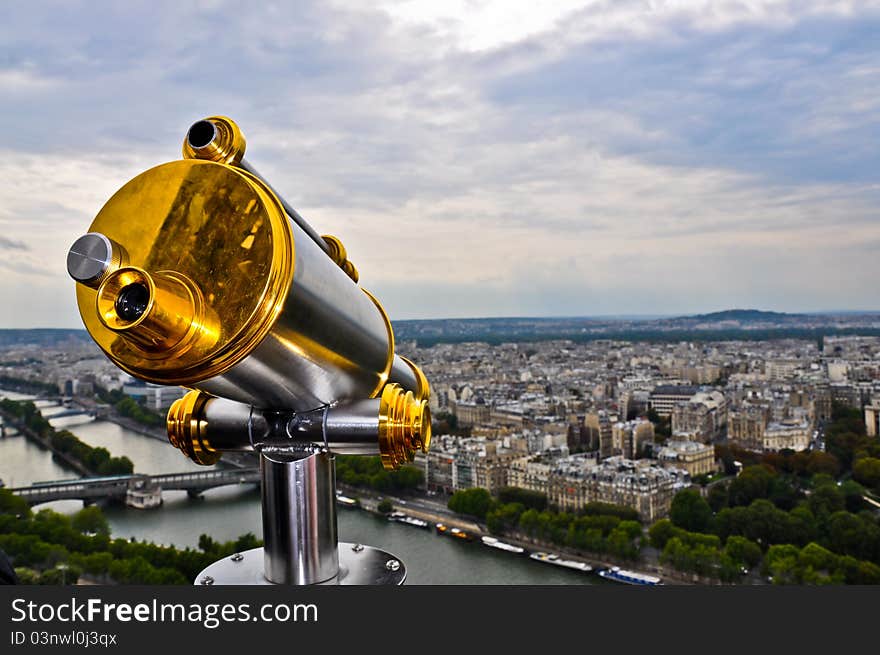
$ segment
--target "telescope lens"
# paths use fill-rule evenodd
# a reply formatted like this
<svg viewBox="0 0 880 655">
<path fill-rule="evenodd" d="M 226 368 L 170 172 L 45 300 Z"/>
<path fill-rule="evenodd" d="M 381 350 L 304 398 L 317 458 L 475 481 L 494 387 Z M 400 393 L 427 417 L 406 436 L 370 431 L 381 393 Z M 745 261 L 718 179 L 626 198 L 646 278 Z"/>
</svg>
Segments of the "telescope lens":
<svg viewBox="0 0 880 655">
<path fill-rule="evenodd" d="M 149 291 L 146 286 L 140 283 L 134 283 L 126 286 L 120 291 L 115 303 L 115 309 L 118 316 L 124 321 L 131 322 L 136 320 L 141 317 L 146 310 L 149 302 L 150 296 Z"/>
<path fill-rule="evenodd" d="M 191 147 L 196 148 L 202 148 L 210 144 L 214 139 L 216 131 L 214 126 L 210 121 L 202 120 L 193 124 L 189 130 L 187 139 Z"/>
</svg>

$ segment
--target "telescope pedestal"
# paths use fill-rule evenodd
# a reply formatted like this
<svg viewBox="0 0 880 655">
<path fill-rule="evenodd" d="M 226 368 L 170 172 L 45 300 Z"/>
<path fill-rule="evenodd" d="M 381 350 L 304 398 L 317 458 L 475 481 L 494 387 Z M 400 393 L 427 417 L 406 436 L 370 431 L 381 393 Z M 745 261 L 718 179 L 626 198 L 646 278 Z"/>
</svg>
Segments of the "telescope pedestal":
<svg viewBox="0 0 880 655">
<path fill-rule="evenodd" d="M 374 547 L 342 542 L 338 544 L 339 573 L 336 577 L 317 584 L 329 585 L 403 585 L 406 575 L 405 565 L 392 554 Z M 255 548 L 217 561 L 203 570 L 196 578 L 196 585 L 267 585 L 274 584 L 265 577 L 263 564 L 264 556 L 264 548 Z"/>
<path fill-rule="evenodd" d="M 335 488 L 335 457 L 325 450 L 303 452 L 285 448 L 263 449 L 260 455 L 264 547 L 233 554 L 210 565 L 197 576 L 196 584 L 238 585 L 287 584 L 295 585 L 332 584 L 348 585 L 403 584 L 407 569 L 400 560 L 388 552 L 362 544 L 339 543 L 337 539 Z"/>
</svg>

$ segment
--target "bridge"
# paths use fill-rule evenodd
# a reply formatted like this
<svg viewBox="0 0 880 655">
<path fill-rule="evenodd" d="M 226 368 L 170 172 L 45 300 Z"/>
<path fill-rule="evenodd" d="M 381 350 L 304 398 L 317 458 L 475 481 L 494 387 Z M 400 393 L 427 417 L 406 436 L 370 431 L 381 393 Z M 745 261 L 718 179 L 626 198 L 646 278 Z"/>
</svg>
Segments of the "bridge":
<svg viewBox="0 0 880 655">
<path fill-rule="evenodd" d="M 260 479 L 260 467 L 251 467 L 240 469 L 218 469 L 201 472 L 188 472 L 153 475 L 136 474 L 86 478 L 37 483 L 27 487 L 9 488 L 11 492 L 26 500 L 31 506 L 47 502 L 70 499 L 88 501 L 110 498 L 124 500 L 130 489 L 138 489 L 146 487 L 164 490 L 186 490 L 191 496 L 195 496 L 208 489 L 224 486 L 259 483 Z"/>
<path fill-rule="evenodd" d="M 83 415 L 98 418 L 105 416 L 107 414 L 98 409 L 71 408 L 45 417 L 49 420 L 65 417 Z"/>
</svg>

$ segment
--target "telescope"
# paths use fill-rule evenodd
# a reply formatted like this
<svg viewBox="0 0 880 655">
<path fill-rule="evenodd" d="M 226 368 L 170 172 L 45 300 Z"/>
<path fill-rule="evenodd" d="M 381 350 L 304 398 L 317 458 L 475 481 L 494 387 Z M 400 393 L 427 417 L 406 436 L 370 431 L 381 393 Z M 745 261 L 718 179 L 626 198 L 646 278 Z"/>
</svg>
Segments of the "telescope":
<svg viewBox="0 0 880 655">
<path fill-rule="evenodd" d="M 259 454 L 264 546 L 214 562 L 197 577 L 197 584 L 403 584 L 407 571 L 399 558 L 378 548 L 337 542 L 334 454 L 379 455 L 384 466 L 394 470 L 430 446 L 429 382 L 415 363 L 396 354 L 392 324 L 378 299 L 358 285 L 359 275 L 339 238 L 318 234 L 244 158 L 246 141 L 235 121 L 221 115 L 194 122 L 183 139 L 183 159 L 146 170 L 120 188 L 98 213 L 87 232 L 73 243 L 67 257 L 68 272 L 75 281 L 78 307 L 87 332 L 115 365 L 136 378 L 153 383 L 184 386 L 191 390 L 171 406 L 167 416 L 168 440 L 198 465 L 215 465 L 225 451 L 251 451 Z"/>
</svg>

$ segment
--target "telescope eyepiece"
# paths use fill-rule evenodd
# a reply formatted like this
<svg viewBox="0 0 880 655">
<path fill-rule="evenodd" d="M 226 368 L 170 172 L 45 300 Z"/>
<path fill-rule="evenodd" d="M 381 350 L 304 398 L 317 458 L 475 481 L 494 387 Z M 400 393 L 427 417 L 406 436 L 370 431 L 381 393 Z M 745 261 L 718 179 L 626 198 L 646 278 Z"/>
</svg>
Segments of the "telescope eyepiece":
<svg viewBox="0 0 880 655">
<path fill-rule="evenodd" d="M 193 124 L 190 128 L 187 134 L 187 140 L 190 146 L 195 149 L 200 149 L 206 147 L 214 140 L 217 135 L 217 131 L 213 123 L 207 120 L 200 120 Z"/>
<path fill-rule="evenodd" d="M 114 304 L 116 312 L 120 319 L 127 322 L 133 322 L 140 318 L 146 310 L 149 304 L 150 297 L 150 293 L 147 287 L 141 283 L 136 282 L 126 286 L 120 291 Z"/>
<path fill-rule="evenodd" d="M 225 116 L 213 116 L 195 122 L 188 130 L 183 142 L 183 155 L 185 159 L 195 159 L 220 163 L 236 166 L 240 165 L 243 159 L 246 147 L 246 140 L 235 122 Z"/>
</svg>

